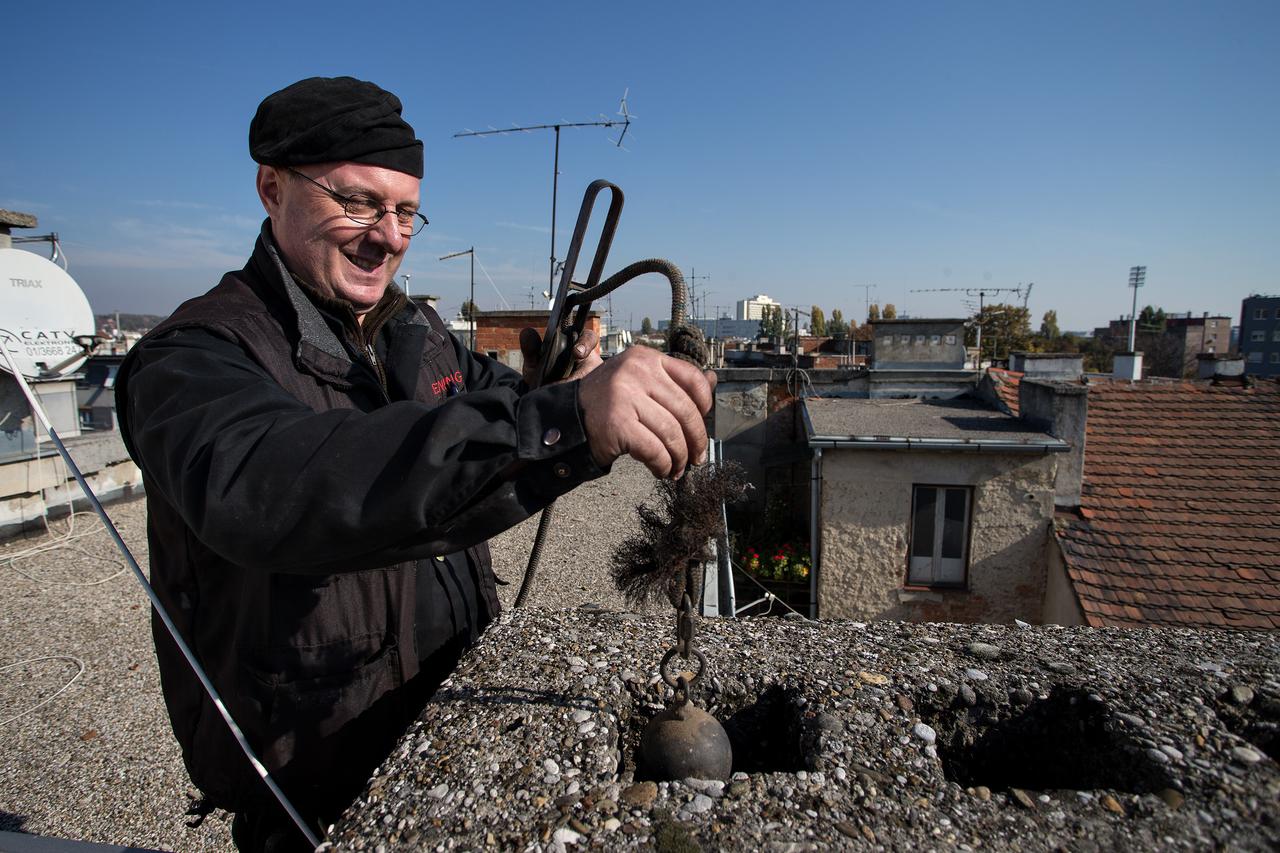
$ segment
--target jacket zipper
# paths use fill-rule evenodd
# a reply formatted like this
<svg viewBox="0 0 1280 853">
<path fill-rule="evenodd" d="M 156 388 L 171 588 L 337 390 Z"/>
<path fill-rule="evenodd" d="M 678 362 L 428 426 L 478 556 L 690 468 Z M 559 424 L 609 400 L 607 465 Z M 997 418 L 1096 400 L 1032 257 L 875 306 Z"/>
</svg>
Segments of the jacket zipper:
<svg viewBox="0 0 1280 853">
<path fill-rule="evenodd" d="M 380 387 L 387 402 L 390 402 L 388 386 L 384 369 L 376 354 L 376 351 L 372 343 L 365 344 L 365 351 L 371 366 L 379 382 Z"/>
</svg>

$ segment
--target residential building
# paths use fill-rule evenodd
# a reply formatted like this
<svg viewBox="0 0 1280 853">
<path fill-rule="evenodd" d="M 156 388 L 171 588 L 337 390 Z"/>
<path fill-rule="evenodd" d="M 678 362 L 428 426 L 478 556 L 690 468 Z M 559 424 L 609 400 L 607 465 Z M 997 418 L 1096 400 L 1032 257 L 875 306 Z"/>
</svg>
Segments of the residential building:
<svg viewBox="0 0 1280 853">
<path fill-rule="evenodd" d="M 1253 295 L 1243 300 L 1242 305 L 1239 340 L 1239 353 L 1244 357 L 1246 373 L 1251 376 L 1272 377 L 1280 376 L 1280 296 Z"/>
<path fill-rule="evenodd" d="M 964 370 L 965 363 L 964 319 L 893 319 L 872 321 L 867 324 L 872 327 L 872 364 L 876 370 Z"/>
<path fill-rule="evenodd" d="M 764 307 L 777 308 L 781 304 L 764 294 L 758 294 L 750 298 L 737 301 L 735 320 L 752 320 L 759 321 L 763 316 Z"/>
<path fill-rule="evenodd" d="M 1280 628 L 1280 385 L 1274 380 L 1246 380 L 1223 375 L 1211 382 L 1152 383 L 1105 382 L 1090 383 L 1082 479 L 1077 505 L 1059 512 L 1047 586 L 1045 621 L 1060 623 L 1126 627 L 1157 625 L 1197 627 Z"/>
<path fill-rule="evenodd" d="M 700 328 L 707 339 L 731 339 L 752 340 L 758 337 L 760 326 L 760 319 L 731 319 L 727 317 L 709 318 L 692 319 L 685 321 Z M 670 320 L 658 320 L 658 330 L 664 332 L 670 327 Z"/>
<path fill-rule="evenodd" d="M 993 409 L 973 398 L 938 400 L 810 398 L 803 401 L 807 446 L 812 453 L 812 532 L 816 613 L 823 618 L 887 619 L 921 621 L 999 622 L 1038 620 L 1044 601 L 1045 547 L 1054 513 L 1057 460 L 1071 446 L 1042 427 Z"/>
<path fill-rule="evenodd" d="M 1197 374 L 1197 356 L 1201 354 L 1226 354 L 1230 352 L 1231 329 L 1232 319 L 1225 316 L 1211 316 L 1206 312 L 1199 317 L 1185 316 L 1167 316 L 1162 343 L 1156 348 L 1157 352 L 1149 354 L 1150 375 L 1177 378 L 1195 378 Z"/>
</svg>

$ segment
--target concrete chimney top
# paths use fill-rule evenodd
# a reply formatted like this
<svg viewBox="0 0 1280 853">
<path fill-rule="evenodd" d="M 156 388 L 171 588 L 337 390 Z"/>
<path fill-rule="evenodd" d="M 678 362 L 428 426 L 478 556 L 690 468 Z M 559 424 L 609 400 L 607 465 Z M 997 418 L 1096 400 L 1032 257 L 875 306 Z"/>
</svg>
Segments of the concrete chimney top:
<svg viewBox="0 0 1280 853">
<path fill-rule="evenodd" d="M 1127 381 L 1140 381 L 1142 378 L 1143 352 L 1131 352 L 1129 353 L 1117 353 L 1114 358 L 1113 377 L 1118 380 Z"/>
<path fill-rule="evenodd" d="M 1198 367 L 1198 378 L 1219 380 L 1224 379 L 1237 379 L 1243 376 L 1245 372 L 1245 359 L 1238 355 L 1221 355 L 1209 353 L 1197 355 Z"/>
<path fill-rule="evenodd" d="M 1054 849 L 1087 843 L 1100 849 L 1201 848 L 1275 849 L 1280 840 L 1280 767 L 1269 755 L 1265 715 L 1280 680 L 1280 633 L 1170 630 L 1113 631 L 1027 626 L 839 622 L 765 618 L 701 620 L 697 633 L 712 668 L 695 689 L 695 699 L 725 724 L 735 748 L 731 780 L 649 780 L 636 753 L 641 730 L 669 697 L 655 667 L 672 637 L 669 618 L 588 609 L 559 612 L 530 608 L 504 612 L 436 693 L 329 835 L 335 851 L 474 850 L 808 850 L 953 848 L 976 839 L 993 849 Z M 1251 706 L 1230 698 L 1247 688 Z M 1188 732 L 1210 732 L 1191 745 Z"/>
<path fill-rule="evenodd" d="M 0 209 L 0 248 L 11 248 L 10 229 L 15 228 L 35 228 L 39 224 L 35 215 L 2 209 Z"/>
</svg>

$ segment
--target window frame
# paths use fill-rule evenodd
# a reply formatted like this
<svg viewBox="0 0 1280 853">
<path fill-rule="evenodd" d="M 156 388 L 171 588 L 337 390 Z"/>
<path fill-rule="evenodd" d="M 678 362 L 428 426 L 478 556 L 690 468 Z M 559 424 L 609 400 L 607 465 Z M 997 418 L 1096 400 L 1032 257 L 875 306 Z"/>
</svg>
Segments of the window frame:
<svg viewBox="0 0 1280 853">
<path fill-rule="evenodd" d="M 948 483 L 913 483 L 910 495 L 908 532 L 904 581 L 904 588 L 926 589 L 969 590 L 969 571 L 972 547 L 975 488 L 971 485 Z M 929 488 L 939 490 L 940 496 L 948 489 L 960 490 L 965 494 L 964 535 L 961 578 L 957 581 L 939 580 L 942 540 L 938 527 L 940 518 L 945 522 L 945 498 L 935 503 L 935 548 L 930 567 L 931 580 L 914 579 L 912 570 L 913 550 L 916 535 L 917 499 L 918 489 Z"/>
</svg>

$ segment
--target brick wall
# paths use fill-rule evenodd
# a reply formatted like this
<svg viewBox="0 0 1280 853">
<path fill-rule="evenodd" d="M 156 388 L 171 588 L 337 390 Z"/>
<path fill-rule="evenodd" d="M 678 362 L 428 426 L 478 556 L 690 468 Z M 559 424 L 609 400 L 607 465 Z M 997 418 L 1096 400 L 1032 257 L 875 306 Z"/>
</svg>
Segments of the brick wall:
<svg viewBox="0 0 1280 853">
<path fill-rule="evenodd" d="M 518 371 L 523 368 L 523 362 L 519 338 L 522 328 L 531 327 L 543 334 L 548 322 L 549 311 L 545 310 L 520 310 L 481 311 L 476 313 L 476 342 L 475 351 L 490 355 Z M 599 335 L 601 331 L 600 317 L 592 312 L 588 317 L 586 328 Z"/>
</svg>

